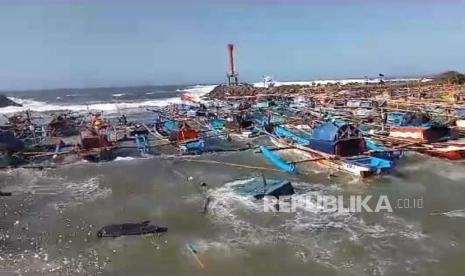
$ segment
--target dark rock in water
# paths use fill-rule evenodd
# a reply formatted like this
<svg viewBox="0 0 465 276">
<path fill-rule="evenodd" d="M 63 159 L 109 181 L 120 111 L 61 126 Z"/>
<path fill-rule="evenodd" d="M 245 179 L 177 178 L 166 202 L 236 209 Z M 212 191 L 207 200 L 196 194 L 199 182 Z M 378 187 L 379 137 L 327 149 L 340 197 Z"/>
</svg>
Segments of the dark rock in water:
<svg viewBox="0 0 465 276">
<path fill-rule="evenodd" d="M 0 108 L 10 106 L 18 106 L 18 107 L 22 106 L 22 105 L 15 102 L 11 100 L 4 95 L 0 95 Z"/>
<path fill-rule="evenodd" d="M 158 233 L 167 232 L 168 228 L 149 224 L 150 220 L 138 223 L 130 223 L 116 224 L 105 226 L 97 232 L 97 237 L 101 238 L 102 237 L 117 237 L 127 235 L 141 235 L 154 233 Z"/>
</svg>

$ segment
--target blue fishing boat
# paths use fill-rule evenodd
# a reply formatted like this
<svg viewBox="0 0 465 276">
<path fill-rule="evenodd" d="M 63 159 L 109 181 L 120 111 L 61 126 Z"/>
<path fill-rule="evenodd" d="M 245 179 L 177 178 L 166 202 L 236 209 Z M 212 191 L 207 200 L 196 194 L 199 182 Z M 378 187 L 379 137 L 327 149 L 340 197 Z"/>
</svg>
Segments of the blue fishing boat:
<svg viewBox="0 0 465 276">
<path fill-rule="evenodd" d="M 364 138 L 367 150 L 367 151 L 371 152 L 370 155 L 384 159 L 393 161 L 401 159 L 404 155 L 404 151 L 400 150 L 397 150 L 393 151 L 381 145 L 372 139 L 366 137 Z"/>
<path fill-rule="evenodd" d="M 287 171 L 293 171 L 290 165 L 298 163 L 311 162 L 315 162 L 325 167 L 331 168 L 363 177 L 379 174 L 390 170 L 395 166 L 392 161 L 377 157 L 365 154 L 366 150 L 366 146 L 365 141 L 360 132 L 354 125 L 346 123 L 342 121 L 334 121 L 325 123 L 313 129 L 312 134 L 308 137 L 304 137 L 288 129 L 279 128 L 271 137 L 271 142 L 280 148 L 292 150 L 300 156 L 305 157 L 305 159 L 288 162 L 284 161 L 270 151 L 263 151 L 265 156 L 274 163 L 278 167 Z"/>
<path fill-rule="evenodd" d="M 212 118 L 207 121 L 207 126 L 209 129 L 209 135 L 215 136 L 219 138 L 227 140 L 230 137 L 227 132 L 224 131 L 226 127 L 226 122 L 224 119 L 216 118 Z"/>
<path fill-rule="evenodd" d="M 183 143 L 179 145 L 180 149 L 183 153 L 199 153 L 204 151 L 206 146 L 205 143 L 206 142 L 202 139 L 196 139 L 198 140 L 188 141 Z"/>
<path fill-rule="evenodd" d="M 280 137 L 283 137 L 291 139 L 295 142 L 301 145 L 306 145 L 307 147 L 310 143 L 310 141 L 308 138 L 301 134 L 296 132 L 291 131 L 288 129 L 284 127 L 280 126 L 277 126 L 273 128 L 275 134 Z"/>
<path fill-rule="evenodd" d="M 220 130 L 224 128 L 226 123 L 224 119 L 214 118 L 208 120 L 208 124 L 210 128 L 216 130 Z"/>
</svg>

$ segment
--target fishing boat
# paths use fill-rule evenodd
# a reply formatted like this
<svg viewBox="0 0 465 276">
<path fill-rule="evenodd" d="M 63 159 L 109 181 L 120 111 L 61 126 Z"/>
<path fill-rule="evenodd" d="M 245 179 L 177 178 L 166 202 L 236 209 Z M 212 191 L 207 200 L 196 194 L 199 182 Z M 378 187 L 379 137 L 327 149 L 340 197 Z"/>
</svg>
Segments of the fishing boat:
<svg viewBox="0 0 465 276">
<path fill-rule="evenodd" d="M 211 118 L 207 120 L 207 127 L 209 130 L 209 135 L 220 138 L 220 139 L 229 140 L 230 136 L 226 128 L 226 122 L 224 119 L 216 118 Z"/>
<path fill-rule="evenodd" d="M 377 102 L 373 100 L 362 99 L 358 100 L 354 99 L 353 100 L 349 100 L 347 101 L 346 106 L 348 109 L 352 110 L 354 116 L 362 118 L 373 118 L 377 116 L 378 103 Z"/>
<path fill-rule="evenodd" d="M 70 115 L 72 114 L 66 113 L 54 115 L 47 127 L 47 129 L 49 136 L 56 137 L 56 136 L 67 137 L 79 134 L 79 126 L 77 120 L 81 117 L 75 116 Z"/>
<path fill-rule="evenodd" d="M 465 141 L 459 142 L 447 141 L 449 142 L 441 143 L 440 145 L 436 145 L 432 148 L 428 149 L 425 149 L 423 152 L 429 155 L 437 157 L 444 158 L 451 160 L 461 160 L 465 159 Z"/>
<path fill-rule="evenodd" d="M 105 161 L 109 161 L 117 157 L 116 156 L 113 151 L 115 144 L 111 140 L 111 130 L 108 126 L 107 122 L 101 113 L 96 113 L 91 115 L 90 121 L 84 129 L 80 133 L 79 141 L 77 145 L 79 151 L 79 155 L 84 159 L 93 162 Z"/>
<path fill-rule="evenodd" d="M 254 127 L 254 121 L 251 117 L 251 115 L 247 113 L 242 112 L 240 113 L 236 113 L 232 114 L 225 119 L 225 130 L 229 133 L 230 137 L 235 138 L 241 140 L 256 137 L 259 133 Z"/>
<path fill-rule="evenodd" d="M 379 174 L 390 171 L 394 165 L 392 161 L 365 154 L 366 148 L 365 141 L 356 127 L 349 123 L 335 121 L 324 123 L 313 129 L 312 133 L 307 139 L 288 130 L 284 132 L 282 128 L 270 136 L 271 141 L 279 149 L 281 148 L 293 151 L 305 159 L 288 162 L 282 160 L 270 150 L 262 146 L 261 148 L 264 155 L 280 168 L 289 171 L 295 171 L 295 164 L 307 162 L 315 162 L 325 167 L 345 172 L 362 177 L 366 177 Z"/>
<path fill-rule="evenodd" d="M 405 152 L 402 150 L 392 150 L 387 147 L 383 146 L 382 144 L 378 143 L 373 139 L 366 137 L 364 137 L 366 148 L 368 153 L 373 156 L 381 158 L 387 160 L 395 161 L 400 159 L 405 156 Z"/>
<path fill-rule="evenodd" d="M 155 132 L 161 137 L 178 146 L 182 153 L 195 153 L 202 152 L 205 148 L 206 144 L 204 139 L 201 138 L 199 132 L 195 129 L 185 122 L 181 122 L 172 120 L 164 120 L 156 123 Z"/>
<path fill-rule="evenodd" d="M 82 158 L 88 161 L 95 162 L 106 161 L 110 161 L 116 157 L 113 153 L 114 143 L 110 142 L 107 135 L 96 131 L 88 129 L 80 132 L 80 140 L 78 144 L 79 153 Z"/>
<path fill-rule="evenodd" d="M 432 156 L 454 160 L 460 160 L 465 158 L 465 141 L 455 140 L 455 133 L 449 126 L 436 124 L 427 116 L 420 115 L 412 116 L 402 117 L 397 126 L 391 126 L 388 138 L 396 139 L 404 142 L 405 143 L 417 143 L 416 151 Z"/>
<path fill-rule="evenodd" d="M 291 182 L 287 180 L 267 179 L 263 176 L 262 178 L 258 177 L 253 178 L 243 183 L 234 186 L 233 188 L 239 195 L 247 197 L 252 197 L 256 199 L 260 199 L 266 196 L 273 196 L 277 198 L 281 196 L 286 196 L 293 195 L 295 192 Z"/>
<path fill-rule="evenodd" d="M 13 166 L 17 166 L 26 163 L 26 160 L 17 154 L 25 149 L 25 145 L 23 141 L 15 137 L 13 132 L 0 130 L 0 168 L 3 168 Z"/>
</svg>

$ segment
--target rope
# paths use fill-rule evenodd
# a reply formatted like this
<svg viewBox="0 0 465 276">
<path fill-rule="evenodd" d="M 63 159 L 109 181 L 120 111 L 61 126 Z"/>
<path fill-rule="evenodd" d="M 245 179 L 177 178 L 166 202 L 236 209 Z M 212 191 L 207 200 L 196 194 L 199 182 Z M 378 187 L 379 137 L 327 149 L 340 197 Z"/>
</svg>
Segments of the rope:
<svg viewBox="0 0 465 276">
<path fill-rule="evenodd" d="M 201 163 L 216 164 L 218 164 L 228 166 L 244 168 L 258 170 L 265 170 L 278 172 L 282 172 L 282 171 L 277 169 L 264 167 L 256 166 L 252 166 L 234 163 L 224 162 L 212 160 L 202 160 L 188 159 L 184 159 L 184 161 Z"/>
</svg>

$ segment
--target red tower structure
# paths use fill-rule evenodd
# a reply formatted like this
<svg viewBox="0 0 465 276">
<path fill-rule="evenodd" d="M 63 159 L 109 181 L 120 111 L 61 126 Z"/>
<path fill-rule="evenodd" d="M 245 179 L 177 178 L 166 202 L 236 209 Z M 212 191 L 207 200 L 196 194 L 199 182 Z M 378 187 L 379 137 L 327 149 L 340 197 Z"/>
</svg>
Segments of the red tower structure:
<svg viewBox="0 0 465 276">
<path fill-rule="evenodd" d="M 239 84 L 238 79 L 238 74 L 236 73 L 234 61 L 234 44 L 228 44 L 229 62 L 230 69 L 227 75 L 227 79 L 228 85 L 237 85 Z"/>
</svg>

